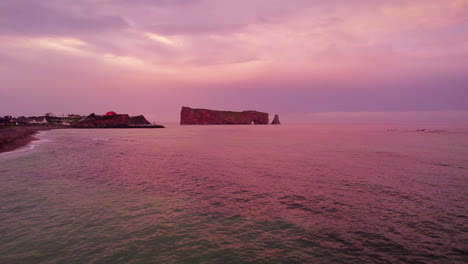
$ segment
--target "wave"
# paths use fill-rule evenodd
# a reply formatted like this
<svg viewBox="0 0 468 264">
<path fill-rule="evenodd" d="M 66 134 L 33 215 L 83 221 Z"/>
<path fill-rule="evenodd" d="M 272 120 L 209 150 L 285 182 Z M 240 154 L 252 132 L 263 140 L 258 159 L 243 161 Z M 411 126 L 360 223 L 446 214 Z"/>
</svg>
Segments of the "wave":
<svg viewBox="0 0 468 264">
<path fill-rule="evenodd" d="M 109 141 L 112 139 L 108 138 L 91 138 L 91 140 L 96 141 Z"/>
<path fill-rule="evenodd" d="M 33 140 L 26 145 L 14 150 L 2 153 L 0 153 L 0 156 L 4 156 L 17 153 L 25 152 L 33 150 L 40 145 L 44 143 L 51 142 L 52 140 L 44 138 L 40 138 L 48 131 L 37 131 L 39 132 L 32 136 L 38 139 L 37 140 Z"/>
</svg>

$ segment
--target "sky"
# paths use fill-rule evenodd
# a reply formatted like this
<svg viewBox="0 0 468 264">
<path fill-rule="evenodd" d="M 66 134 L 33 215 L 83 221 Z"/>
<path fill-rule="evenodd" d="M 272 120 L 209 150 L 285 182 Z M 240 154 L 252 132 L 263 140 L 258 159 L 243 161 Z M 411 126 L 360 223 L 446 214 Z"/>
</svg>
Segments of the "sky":
<svg viewBox="0 0 468 264">
<path fill-rule="evenodd" d="M 112 110 L 118 113 L 145 114 L 151 122 L 178 122 L 181 106 L 225 110 L 257 110 L 279 115 L 282 122 L 468 122 L 468 0 L 236 0 L 0 0 L 0 115 L 42 115 L 48 111 L 58 115 L 74 113 L 86 115 L 92 112 L 99 114 Z"/>
</svg>

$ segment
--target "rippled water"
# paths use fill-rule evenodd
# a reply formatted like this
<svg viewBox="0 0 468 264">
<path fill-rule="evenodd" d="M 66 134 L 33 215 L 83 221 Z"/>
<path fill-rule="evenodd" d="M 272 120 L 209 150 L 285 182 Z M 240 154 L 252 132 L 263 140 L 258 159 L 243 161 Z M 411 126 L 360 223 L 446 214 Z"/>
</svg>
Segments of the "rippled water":
<svg viewBox="0 0 468 264">
<path fill-rule="evenodd" d="M 165 129 L 51 130 L 39 136 L 44 140 L 34 148 L 0 156 L 0 263 L 464 263 L 468 262 L 467 232 L 468 164 L 468 130 L 450 128 L 444 131 L 416 132 L 419 127 L 384 125 L 180 126 L 172 125 Z"/>
</svg>

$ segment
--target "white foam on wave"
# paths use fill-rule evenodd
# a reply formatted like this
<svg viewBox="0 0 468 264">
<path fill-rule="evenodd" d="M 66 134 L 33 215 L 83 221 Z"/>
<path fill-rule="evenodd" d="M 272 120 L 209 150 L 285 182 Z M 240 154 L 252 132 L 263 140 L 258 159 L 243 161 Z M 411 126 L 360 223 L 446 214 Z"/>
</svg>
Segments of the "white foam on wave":
<svg viewBox="0 0 468 264">
<path fill-rule="evenodd" d="M 91 138 L 91 140 L 96 141 L 110 141 L 110 138 Z"/>
<path fill-rule="evenodd" d="M 40 131 L 34 135 L 32 136 L 38 138 L 37 140 L 33 140 L 26 145 L 17 149 L 13 150 L 8 152 L 0 153 L 0 156 L 4 156 L 6 155 L 24 152 L 33 150 L 38 146 L 44 143 L 51 142 L 52 140 L 44 138 L 41 137 L 45 134 L 46 134 L 47 131 Z"/>
</svg>

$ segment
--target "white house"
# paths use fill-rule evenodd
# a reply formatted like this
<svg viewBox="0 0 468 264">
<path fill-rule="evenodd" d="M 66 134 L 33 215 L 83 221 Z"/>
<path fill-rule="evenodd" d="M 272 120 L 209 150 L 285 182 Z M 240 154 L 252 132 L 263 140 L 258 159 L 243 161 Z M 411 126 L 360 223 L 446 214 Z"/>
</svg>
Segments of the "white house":
<svg viewBox="0 0 468 264">
<path fill-rule="evenodd" d="M 48 124 L 48 122 L 45 117 L 30 117 L 29 119 L 28 117 L 26 122 L 30 124 Z"/>
</svg>

